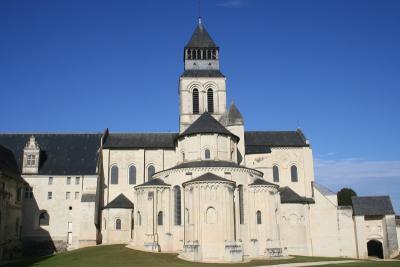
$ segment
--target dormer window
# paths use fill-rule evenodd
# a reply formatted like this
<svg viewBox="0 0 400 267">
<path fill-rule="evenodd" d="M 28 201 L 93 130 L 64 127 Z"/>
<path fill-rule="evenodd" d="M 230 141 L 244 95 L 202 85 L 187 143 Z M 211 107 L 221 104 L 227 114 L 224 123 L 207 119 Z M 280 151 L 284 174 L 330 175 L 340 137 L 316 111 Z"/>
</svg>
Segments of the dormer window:
<svg viewBox="0 0 400 267">
<path fill-rule="evenodd" d="M 35 174 L 38 173 L 39 163 L 40 158 L 39 157 L 40 153 L 40 149 L 38 144 L 34 136 L 31 136 L 24 149 L 23 162 L 23 173 L 31 174 Z"/>
</svg>

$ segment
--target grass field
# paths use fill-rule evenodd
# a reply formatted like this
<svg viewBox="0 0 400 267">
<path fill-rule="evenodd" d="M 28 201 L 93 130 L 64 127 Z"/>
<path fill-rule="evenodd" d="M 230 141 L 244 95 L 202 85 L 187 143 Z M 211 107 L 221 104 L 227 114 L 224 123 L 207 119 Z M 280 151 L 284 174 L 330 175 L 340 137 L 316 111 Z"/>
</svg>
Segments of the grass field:
<svg viewBox="0 0 400 267">
<path fill-rule="evenodd" d="M 308 257 L 299 256 L 292 259 L 282 260 L 259 260 L 246 263 L 236 264 L 207 264 L 195 263 L 184 261 L 178 258 L 176 254 L 153 253 L 134 250 L 127 248 L 123 245 L 109 245 L 107 246 L 100 246 L 81 249 L 52 256 L 34 259 L 29 259 L 4 265 L 4 267 L 26 267 L 30 266 L 39 267 L 125 267 L 137 266 L 156 267 L 175 267 L 186 266 L 190 267 L 203 266 L 211 267 L 216 266 L 233 266 L 242 267 L 289 263 L 343 260 L 342 258 Z M 385 266 L 389 267 L 394 266 L 400 266 L 400 262 L 359 262 L 359 263 L 343 265 L 330 265 L 334 266 Z"/>
</svg>

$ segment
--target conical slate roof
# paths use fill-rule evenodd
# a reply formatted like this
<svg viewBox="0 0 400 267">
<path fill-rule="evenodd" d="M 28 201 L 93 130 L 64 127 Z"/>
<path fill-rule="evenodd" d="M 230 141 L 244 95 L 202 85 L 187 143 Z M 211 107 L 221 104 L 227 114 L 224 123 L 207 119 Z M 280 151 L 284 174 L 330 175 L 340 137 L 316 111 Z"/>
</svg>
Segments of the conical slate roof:
<svg viewBox="0 0 400 267">
<path fill-rule="evenodd" d="M 126 195 L 120 194 L 113 200 L 107 204 L 104 208 L 105 209 L 117 208 L 124 209 L 132 209 L 134 208 L 134 204 L 125 196 Z"/>
<path fill-rule="evenodd" d="M 212 173 L 207 173 L 195 178 L 190 180 L 184 183 L 184 184 L 188 183 L 197 182 L 224 182 L 235 183 L 235 182 L 221 177 L 216 175 Z"/>
<path fill-rule="evenodd" d="M 222 115 L 220 120 L 221 124 L 225 126 L 242 125 L 244 124 L 244 121 L 242 116 L 240 112 L 234 103 L 232 102 L 229 109 Z"/>
<path fill-rule="evenodd" d="M 189 42 L 187 43 L 186 47 L 189 48 L 216 48 L 218 47 L 211 37 L 208 33 L 203 24 L 199 21 L 198 25 L 193 33 L 191 38 Z"/>
<path fill-rule="evenodd" d="M 259 178 L 257 179 L 252 183 L 248 185 L 253 186 L 274 186 L 278 187 L 279 186 L 273 183 L 271 183 L 262 179 Z"/>
<path fill-rule="evenodd" d="M 211 133 L 209 134 L 215 133 L 232 136 L 238 139 L 239 141 L 239 138 L 228 130 L 209 113 L 205 112 L 184 131 L 180 136 L 182 136 L 205 133 Z"/>
<path fill-rule="evenodd" d="M 159 178 L 155 178 L 157 179 L 152 179 L 148 181 L 145 183 L 135 186 L 135 187 L 150 186 L 170 186 L 170 184 L 167 184 L 164 182 L 165 181 Z"/>
</svg>

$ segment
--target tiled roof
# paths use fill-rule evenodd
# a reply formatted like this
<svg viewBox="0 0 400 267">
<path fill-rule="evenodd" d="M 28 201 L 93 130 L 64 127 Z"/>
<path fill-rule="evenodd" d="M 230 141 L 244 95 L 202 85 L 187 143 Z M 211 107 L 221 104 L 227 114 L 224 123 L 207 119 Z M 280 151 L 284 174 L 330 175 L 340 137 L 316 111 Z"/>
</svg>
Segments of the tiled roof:
<svg viewBox="0 0 400 267">
<path fill-rule="evenodd" d="M 222 125 L 226 127 L 228 126 L 239 125 L 243 125 L 244 123 L 243 117 L 242 116 L 240 112 L 234 103 L 232 102 L 228 110 L 221 116 L 220 121 Z"/>
<path fill-rule="evenodd" d="M 222 77 L 220 78 L 226 77 L 219 71 L 221 70 L 211 70 L 213 69 L 207 70 L 202 70 L 198 69 L 200 70 L 186 70 L 182 73 L 181 77 Z"/>
<path fill-rule="evenodd" d="M 18 166 L 17 162 L 12 151 L 1 145 L 0 146 L 0 174 L 2 174 L 18 180 L 21 179 L 20 174 L 20 170 Z"/>
<path fill-rule="evenodd" d="M 311 198 L 302 197 L 299 195 L 289 187 L 281 187 L 279 188 L 281 203 L 283 204 L 296 203 L 300 204 L 315 203 L 315 201 Z"/>
<path fill-rule="evenodd" d="M 262 179 L 259 178 L 257 179 L 252 183 L 248 185 L 253 186 L 274 186 L 278 187 L 278 185 L 273 183 L 271 183 Z"/>
<path fill-rule="evenodd" d="M 366 196 L 362 197 L 352 197 L 352 201 L 353 211 L 355 216 L 373 216 L 386 215 L 395 214 L 391 201 L 389 196 Z"/>
<path fill-rule="evenodd" d="M 225 182 L 232 183 L 234 184 L 235 182 L 221 177 L 216 175 L 212 173 L 207 173 L 198 177 L 185 182 L 185 183 L 182 184 L 184 185 L 188 183 L 203 182 Z"/>
<path fill-rule="evenodd" d="M 249 146 L 258 146 L 281 147 L 305 147 L 309 146 L 303 134 L 300 130 L 295 131 L 245 131 L 245 143 L 246 147 Z"/>
<path fill-rule="evenodd" d="M 217 46 L 207 31 L 202 23 L 198 23 L 198 24 L 189 41 L 186 46 L 188 48 L 217 48 Z"/>
<path fill-rule="evenodd" d="M 111 209 L 115 208 L 124 209 L 132 209 L 134 208 L 134 204 L 125 196 L 126 195 L 120 194 L 113 200 L 107 204 L 104 208 L 105 209 Z"/>
<path fill-rule="evenodd" d="M 20 171 L 22 168 L 23 151 L 27 142 L 33 134 L 41 150 L 38 174 L 55 175 L 69 174 L 71 175 L 96 174 L 96 170 L 98 159 L 98 151 L 100 147 L 101 138 L 102 134 L 98 133 L 32 133 L 18 134 L 0 133 L 0 144 L 12 151 L 18 165 Z"/>
<path fill-rule="evenodd" d="M 159 178 L 155 178 L 150 180 L 145 183 L 135 186 L 136 189 L 136 187 L 151 186 L 170 186 L 170 184 L 165 183 L 164 180 L 163 180 Z"/>
<path fill-rule="evenodd" d="M 211 134 L 215 133 L 232 136 L 238 140 L 240 139 L 235 135 L 229 131 L 208 112 L 205 112 L 184 131 L 180 136 L 184 136 L 196 134 L 207 134 L 207 133 Z"/>
<path fill-rule="evenodd" d="M 103 147 L 106 148 L 158 148 L 175 149 L 175 140 L 178 135 L 177 133 L 109 133 L 105 140 Z"/>
<path fill-rule="evenodd" d="M 257 170 L 246 167 L 230 161 L 209 160 L 201 160 L 199 161 L 192 161 L 179 164 L 169 169 L 163 170 L 164 171 L 179 169 L 188 168 L 192 168 L 213 167 L 222 167 L 235 168 L 239 168 L 251 170 L 258 173 L 262 177 L 263 173 Z"/>
</svg>

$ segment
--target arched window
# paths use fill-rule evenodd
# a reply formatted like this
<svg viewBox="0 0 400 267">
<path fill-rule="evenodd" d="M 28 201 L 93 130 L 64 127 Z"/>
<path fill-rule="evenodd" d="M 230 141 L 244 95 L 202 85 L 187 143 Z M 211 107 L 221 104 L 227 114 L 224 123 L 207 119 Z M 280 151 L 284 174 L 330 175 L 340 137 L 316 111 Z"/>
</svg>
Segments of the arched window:
<svg viewBox="0 0 400 267">
<path fill-rule="evenodd" d="M 291 168 L 291 181 L 294 182 L 298 182 L 298 175 L 297 168 L 294 164 Z"/>
<path fill-rule="evenodd" d="M 208 89 L 207 92 L 207 94 L 208 112 L 213 113 L 214 111 L 214 102 L 213 91 L 212 89 Z"/>
<path fill-rule="evenodd" d="M 182 160 L 184 163 L 185 159 L 185 153 L 186 152 L 182 151 Z"/>
<path fill-rule="evenodd" d="M 239 199 L 239 218 L 240 224 L 244 224 L 244 206 L 243 185 L 239 185 L 238 187 Z"/>
<path fill-rule="evenodd" d="M 151 180 L 153 175 L 154 175 L 155 171 L 155 167 L 153 165 L 149 165 L 148 168 L 148 180 Z"/>
<path fill-rule="evenodd" d="M 261 224 L 262 222 L 261 213 L 262 212 L 258 210 L 256 213 L 256 218 L 257 224 Z"/>
<path fill-rule="evenodd" d="M 279 170 L 278 166 L 273 166 L 273 182 L 279 182 Z"/>
<path fill-rule="evenodd" d="M 177 225 L 181 225 L 181 191 L 180 186 L 177 185 L 173 187 L 174 193 L 174 224 Z"/>
<path fill-rule="evenodd" d="M 137 213 L 137 224 L 140 225 L 141 225 L 141 215 L 139 210 Z"/>
<path fill-rule="evenodd" d="M 115 165 L 111 167 L 111 184 L 118 184 L 118 167 Z"/>
<path fill-rule="evenodd" d="M 157 224 L 161 226 L 162 224 L 163 226 L 163 213 L 161 210 L 158 214 L 157 219 Z"/>
<path fill-rule="evenodd" d="M 217 215 L 216 211 L 214 207 L 209 207 L 206 212 L 206 223 L 209 224 L 216 224 L 217 222 Z"/>
<path fill-rule="evenodd" d="M 133 165 L 132 164 L 129 168 L 129 184 L 136 184 L 136 167 Z"/>
<path fill-rule="evenodd" d="M 49 224 L 49 215 L 46 211 L 42 211 L 39 215 L 39 226 L 48 226 Z"/>
<path fill-rule="evenodd" d="M 204 154 L 204 158 L 206 159 L 210 159 L 211 158 L 210 151 L 209 149 L 205 149 Z"/>
<path fill-rule="evenodd" d="M 232 150 L 231 153 L 231 159 L 233 162 L 234 158 L 234 150 Z"/>
<path fill-rule="evenodd" d="M 198 89 L 194 88 L 196 89 L 193 89 L 192 95 L 193 109 L 193 114 L 199 114 L 199 93 Z"/>
<path fill-rule="evenodd" d="M 116 229 L 115 227 L 116 230 L 121 230 L 121 219 L 116 219 L 115 225 Z"/>
</svg>

